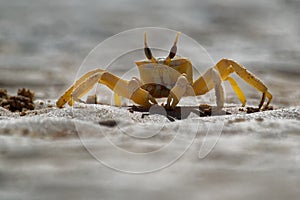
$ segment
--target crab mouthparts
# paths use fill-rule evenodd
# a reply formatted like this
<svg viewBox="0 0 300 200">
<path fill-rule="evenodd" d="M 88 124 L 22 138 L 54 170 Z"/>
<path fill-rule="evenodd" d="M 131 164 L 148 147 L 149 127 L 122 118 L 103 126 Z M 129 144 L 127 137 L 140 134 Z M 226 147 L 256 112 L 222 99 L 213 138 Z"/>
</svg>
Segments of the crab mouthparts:
<svg viewBox="0 0 300 200">
<path fill-rule="evenodd" d="M 167 58 L 157 58 L 158 65 L 159 64 L 164 64 L 166 59 Z"/>
</svg>

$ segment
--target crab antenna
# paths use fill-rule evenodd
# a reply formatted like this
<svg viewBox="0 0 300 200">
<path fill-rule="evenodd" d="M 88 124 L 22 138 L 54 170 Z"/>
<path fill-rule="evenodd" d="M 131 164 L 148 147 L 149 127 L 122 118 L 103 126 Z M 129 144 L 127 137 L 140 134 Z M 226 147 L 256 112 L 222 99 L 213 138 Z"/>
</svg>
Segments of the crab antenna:
<svg viewBox="0 0 300 200">
<path fill-rule="evenodd" d="M 167 59 L 171 59 L 175 57 L 177 50 L 177 44 L 180 33 L 181 34 L 179 31 L 176 35 L 176 37 L 173 45 L 167 58 Z"/>
<path fill-rule="evenodd" d="M 144 51 L 147 58 L 153 62 L 156 62 L 156 60 L 152 55 L 150 48 L 148 46 L 147 41 L 146 32 L 144 32 Z"/>
</svg>

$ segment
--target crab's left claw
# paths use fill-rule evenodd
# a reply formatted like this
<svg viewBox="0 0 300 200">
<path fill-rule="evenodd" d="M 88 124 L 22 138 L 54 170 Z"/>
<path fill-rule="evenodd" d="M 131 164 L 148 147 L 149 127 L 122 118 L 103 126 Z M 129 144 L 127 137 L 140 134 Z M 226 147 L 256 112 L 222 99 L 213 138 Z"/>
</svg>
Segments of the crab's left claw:
<svg viewBox="0 0 300 200">
<path fill-rule="evenodd" d="M 177 94 L 175 94 L 172 92 L 171 91 L 167 99 L 167 103 L 163 106 L 167 109 L 175 109 L 175 108 L 179 101 L 176 95 Z"/>
</svg>

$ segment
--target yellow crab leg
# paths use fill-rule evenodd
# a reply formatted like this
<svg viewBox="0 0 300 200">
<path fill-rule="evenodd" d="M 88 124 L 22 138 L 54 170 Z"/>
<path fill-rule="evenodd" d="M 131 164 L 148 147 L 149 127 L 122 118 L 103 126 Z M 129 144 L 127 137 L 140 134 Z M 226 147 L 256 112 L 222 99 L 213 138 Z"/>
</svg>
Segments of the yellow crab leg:
<svg viewBox="0 0 300 200">
<path fill-rule="evenodd" d="M 156 100 L 145 90 L 140 87 L 139 82 L 138 84 L 135 80 L 129 81 L 129 82 L 118 77 L 108 72 L 105 72 L 101 77 L 101 79 L 99 79 L 99 83 L 101 83 L 105 85 L 115 92 L 119 95 L 132 100 L 136 103 L 143 106 L 148 107 L 149 107 L 153 104 L 157 104 Z M 132 83 L 136 83 L 136 85 L 132 87 Z"/>
<path fill-rule="evenodd" d="M 265 84 L 254 75 L 241 65 L 234 61 L 229 59 L 222 59 L 217 63 L 215 67 L 219 72 L 223 80 L 224 80 L 228 77 L 230 73 L 236 72 L 243 80 L 253 87 L 262 92 L 262 97 L 259 106 L 259 108 L 261 108 L 264 102 L 266 97 L 268 98 L 268 102 L 267 102 L 266 106 L 268 106 L 272 99 L 272 95 L 268 91 L 268 89 Z"/>
<path fill-rule="evenodd" d="M 224 91 L 222 85 L 221 86 L 222 80 L 217 70 L 213 68 L 209 68 L 204 74 L 204 75 L 199 77 L 192 85 L 192 87 L 196 96 L 205 94 L 206 93 L 212 89 L 214 88 L 215 89 L 215 93 L 217 106 L 218 109 L 222 109 L 222 108 L 224 104 Z"/>
<path fill-rule="evenodd" d="M 73 100 L 78 101 L 80 100 L 80 97 L 84 96 L 87 92 L 93 88 L 96 83 L 100 83 L 105 85 L 115 92 L 117 95 L 125 97 L 132 100 L 137 103 L 144 106 L 149 107 L 154 103 L 156 103 L 155 99 L 145 90 L 144 90 L 139 87 L 132 89 L 129 86 L 129 82 L 118 77 L 104 70 L 96 69 L 85 74 L 61 96 L 57 102 L 57 107 L 61 108 L 65 103 L 69 102 L 69 105 L 72 105 Z M 118 99 L 117 102 L 118 104 Z"/>
<path fill-rule="evenodd" d="M 266 96 L 268 99 L 268 101 L 266 105 L 265 104 L 266 109 L 269 105 L 272 99 L 272 94 L 271 93 L 267 91 Z"/>
<path fill-rule="evenodd" d="M 201 76 L 196 80 L 194 82 L 192 86 L 194 90 L 196 96 L 205 94 L 206 93 L 215 87 L 214 86 L 214 85 L 211 73 L 211 70 L 214 68 L 211 68 L 206 71 L 203 76 Z"/>
<path fill-rule="evenodd" d="M 114 101 L 115 105 L 120 106 L 122 105 L 121 99 L 121 95 L 120 97 L 117 93 L 114 93 Z"/>
<path fill-rule="evenodd" d="M 243 108 L 245 106 L 246 102 L 246 98 L 244 94 L 237 83 L 233 78 L 229 77 L 228 76 L 225 80 L 229 81 L 229 82 L 237 96 L 242 104 Z"/>
<path fill-rule="evenodd" d="M 85 74 L 79 79 L 61 96 L 56 103 L 58 108 L 60 108 L 72 99 L 72 93 L 75 87 L 77 87 L 79 85 L 92 75 L 99 72 L 103 72 L 105 70 L 100 69 L 97 69 L 90 71 Z"/>
<path fill-rule="evenodd" d="M 105 72 L 105 71 L 101 72 L 97 72 L 93 74 L 87 78 L 79 84 L 74 87 L 74 89 L 71 95 L 73 100 L 78 101 L 80 101 L 80 98 L 90 91 L 99 80 L 101 77 Z M 72 106 L 73 101 L 69 101 L 69 105 Z"/>
</svg>

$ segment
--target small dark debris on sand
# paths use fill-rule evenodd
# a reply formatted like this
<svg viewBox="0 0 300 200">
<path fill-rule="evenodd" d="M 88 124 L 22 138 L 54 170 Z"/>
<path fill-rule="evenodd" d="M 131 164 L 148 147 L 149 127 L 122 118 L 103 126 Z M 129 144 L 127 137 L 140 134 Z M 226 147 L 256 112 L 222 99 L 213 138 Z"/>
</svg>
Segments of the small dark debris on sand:
<svg viewBox="0 0 300 200">
<path fill-rule="evenodd" d="M 233 120 L 228 120 L 228 122 L 226 123 L 230 124 L 242 122 L 248 121 L 244 118 L 237 118 Z"/>
<path fill-rule="evenodd" d="M 0 89 L 0 106 L 2 106 L 4 108 L 13 112 L 19 111 L 20 112 L 24 112 L 27 110 L 33 110 L 35 107 L 34 102 L 33 104 L 34 94 L 31 90 L 28 89 L 22 88 L 20 90 L 19 88 L 16 96 L 9 96 L 6 89 Z"/>
<path fill-rule="evenodd" d="M 104 121 L 99 121 L 99 125 L 110 127 L 115 127 L 117 124 L 118 123 L 114 120 L 102 120 Z"/>
<path fill-rule="evenodd" d="M 183 106 L 177 107 L 174 109 L 167 109 L 162 113 L 159 108 L 158 111 L 160 112 L 155 112 L 155 109 L 150 109 L 145 107 L 139 106 L 132 106 L 128 109 L 130 113 L 137 112 L 141 112 L 142 114 L 142 118 L 149 115 L 155 114 L 159 114 L 164 115 L 171 121 L 179 120 L 187 118 L 192 112 L 200 117 L 204 117 L 222 115 L 231 115 L 232 113 L 223 110 L 219 111 L 217 111 L 216 107 L 211 106 L 207 104 L 202 104 L 199 106 Z M 260 109 L 257 107 L 238 108 L 239 112 L 253 113 L 258 112 L 271 110 L 275 109 L 271 106 L 270 106 Z M 159 107 L 161 106 L 156 105 Z M 263 120 L 258 120 L 261 121 Z"/>
<path fill-rule="evenodd" d="M 157 109 L 158 112 L 155 112 L 156 109 L 150 109 L 145 107 L 139 106 L 132 106 L 128 109 L 130 113 L 137 112 L 141 112 L 142 114 L 142 118 L 149 115 L 155 114 L 166 115 L 167 118 L 171 121 L 185 119 L 192 113 L 193 113 L 201 117 L 213 116 L 218 115 L 230 115 L 231 113 L 224 111 L 215 111 L 216 108 L 206 104 L 202 104 L 199 106 L 183 106 L 177 107 L 174 109 L 166 109 L 165 112 L 167 113 L 161 112 L 161 109 Z M 161 106 L 156 105 L 159 107 Z"/>
<path fill-rule="evenodd" d="M 264 107 L 261 109 L 260 110 L 257 106 L 256 108 L 254 107 L 247 107 L 246 109 L 247 111 L 245 112 L 249 113 L 253 113 L 261 111 L 264 111 L 273 110 L 273 106 L 267 106 L 269 107 Z"/>
<path fill-rule="evenodd" d="M 97 104 L 97 96 L 95 95 L 91 95 L 87 97 L 86 103 L 89 104 Z"/>
</svg>

